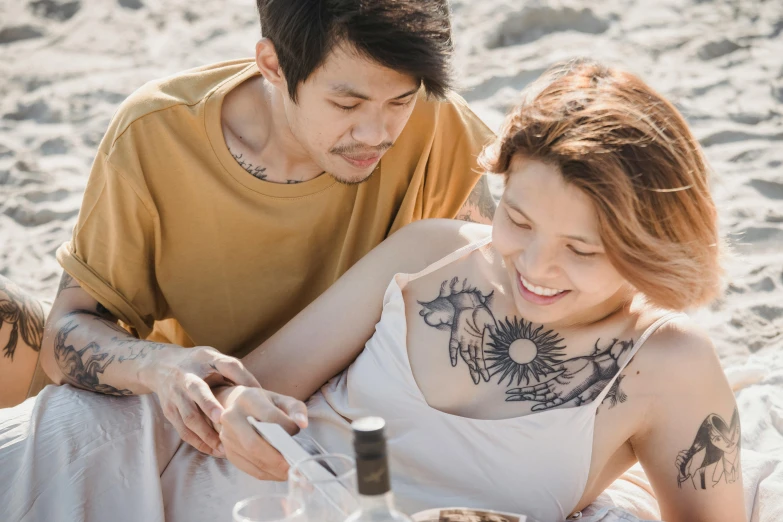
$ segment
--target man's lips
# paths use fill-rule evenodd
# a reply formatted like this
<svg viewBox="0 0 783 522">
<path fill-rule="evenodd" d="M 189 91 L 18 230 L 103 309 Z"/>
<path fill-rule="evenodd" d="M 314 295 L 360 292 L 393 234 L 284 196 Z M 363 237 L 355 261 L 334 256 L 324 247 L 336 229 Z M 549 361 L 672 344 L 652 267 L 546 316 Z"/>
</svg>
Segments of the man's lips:
<svg viewBox="0 0 783 522">
<path fill-rule="evenodd" d="M 371 166 L 379 161 L 381 154 L 378 153 L 370 155 L 365 154 L 361 155 L 346 155 L 344 154 L 340 156 L 351 164 L 359 168 L 366 168 Z"/>
</svg>

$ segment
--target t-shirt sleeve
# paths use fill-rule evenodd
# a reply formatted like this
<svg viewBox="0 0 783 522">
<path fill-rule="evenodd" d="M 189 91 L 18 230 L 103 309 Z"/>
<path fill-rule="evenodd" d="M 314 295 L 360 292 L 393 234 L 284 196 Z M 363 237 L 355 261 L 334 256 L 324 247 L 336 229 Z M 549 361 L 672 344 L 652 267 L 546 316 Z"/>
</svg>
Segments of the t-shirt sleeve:
<svg viewBox="0 0 783 522">
<path fill-rule="evenodd" d="M 494 137 L 493 132 L 471 111 L 466 102 L 456 95 L 450 95 L 448 101 L 440 104 L 424 181 L 422 207 L 423 218 L 454 218 L 462 207 L 482 174 L 476 160 L 483 149 Z"/>
<path fill-rule="evenodd" d="M 139 178 L 126 175 L 113 164 L 110 157 L 101 151 L 94 162 L 73 236 L 57 250 L 56 256 L 63 269 L 78 281 L 83 289 L 125 323 L 134 327 L 143 339 L 150 333 L 155 320 L 163 318 L 165 303 L 155 277 L 155 254 L 157 213 Z"/>
</svg>

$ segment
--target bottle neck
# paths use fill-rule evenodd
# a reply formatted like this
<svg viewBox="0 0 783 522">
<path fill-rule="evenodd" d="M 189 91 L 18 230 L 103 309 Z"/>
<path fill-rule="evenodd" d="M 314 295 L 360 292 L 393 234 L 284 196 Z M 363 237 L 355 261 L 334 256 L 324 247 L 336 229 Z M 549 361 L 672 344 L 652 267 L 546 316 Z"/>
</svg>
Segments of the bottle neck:
<svg viewBox="0 0 783 522">
<path fill-rule="evenodd" d="M 390 512 L 395 511 L 394 502 L 394 497 L 392 491 L 387 491 L 386 493 L 374 495 L 359 494 L 359 507 L 363 513 L 367 513 Z"/>
</svg>

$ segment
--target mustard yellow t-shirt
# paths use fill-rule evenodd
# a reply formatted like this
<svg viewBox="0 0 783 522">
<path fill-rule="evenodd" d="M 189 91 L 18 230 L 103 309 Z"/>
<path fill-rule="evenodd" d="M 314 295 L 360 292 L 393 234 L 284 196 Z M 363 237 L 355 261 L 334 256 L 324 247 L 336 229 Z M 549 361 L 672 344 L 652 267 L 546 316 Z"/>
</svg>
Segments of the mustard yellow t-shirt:
<svg viewBox="0 0 783 522">
<path fill-rule="evenodd" d="M 124 102 L 110 124 L 93 165 L 73 238 L 58 249 L 57 260 L 88 292 L 125 323 L 134 327 L 140 336 L 189 346 L 204 345 L 241 357 L 264 341 L 339 278 L 348 268 L 391 233 L 416 219 L 455 216 L 480 176 L 475 159 L 492 134 L 457 95 L 443 102 L 419 99 L 407 125 L 372 177 L 360 185 L 342 185 L 326 174 L 301 184 L 276 184 L 255 178 L 235 162 L 224 141 L 221 126 L 221 104 L 229 91 L 259 73 L 253 60 L 238 60 L 195 69 L 145 85 Z"/>
</svg>

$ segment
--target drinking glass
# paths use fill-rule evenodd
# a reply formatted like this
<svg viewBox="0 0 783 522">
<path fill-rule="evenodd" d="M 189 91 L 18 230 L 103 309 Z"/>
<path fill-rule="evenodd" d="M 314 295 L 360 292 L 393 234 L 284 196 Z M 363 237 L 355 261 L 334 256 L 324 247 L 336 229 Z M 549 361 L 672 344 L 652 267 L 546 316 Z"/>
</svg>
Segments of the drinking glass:
<svg viewBox="0 0 783 522">
<path fill-rule="evenodd" d="M 279 494 L 268 494 L 255 496 L 238 502 L 233 508 L 233 522 L 306 522 L 305 509 L 301 501 L 288 495 Z"/>
<path fill-rule="evenodd" d="M 308 520 L 322 522 L 342 522 L 358 508 L 358 500 L 356 490 L 356 470 L 354 458 L 340 454 L 324 454 L 306 458 L 294 464 L 289 471 L 289 495 L 293 498 L 302 502 Z"/>
</svg>

